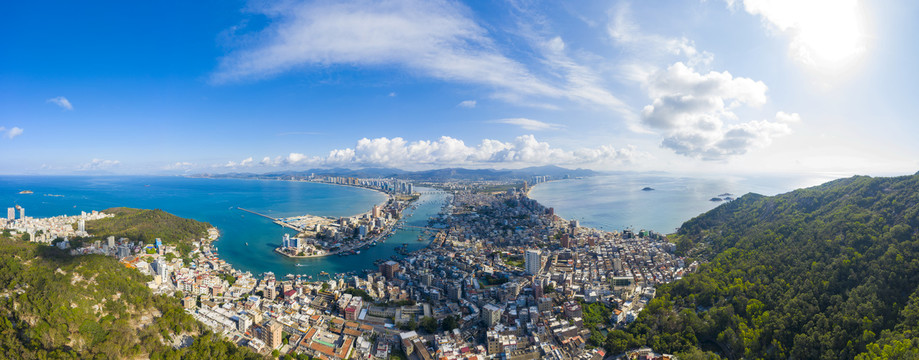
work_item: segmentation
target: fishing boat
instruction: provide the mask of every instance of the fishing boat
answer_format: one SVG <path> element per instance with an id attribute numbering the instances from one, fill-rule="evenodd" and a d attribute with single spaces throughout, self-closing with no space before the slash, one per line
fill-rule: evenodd
<path id="1" fill-rule="evenodd" d="M 248 246 L 249 246 L 248 242 L 246 242 L 245 245 Z"/>
<path id="2" fill-rule="evenodd" d="M 298 263 L 296 264 L 294 265 L 298 267 L 306 266 L 303 264 Z"/>
<path id="3" fill-rule="evenodd" d="M 319 274 L 321 276 L 326 276 L 330 274 L 325 271 L 320 271 Z"/>

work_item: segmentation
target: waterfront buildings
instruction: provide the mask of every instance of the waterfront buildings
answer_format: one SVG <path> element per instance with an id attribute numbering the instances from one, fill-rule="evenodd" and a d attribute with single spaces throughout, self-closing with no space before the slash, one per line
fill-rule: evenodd
<path id="1" fill-rule="evenodd" d="M 73 216 L 58 216 L 46 218 L 39 218 L 25 217 L 25 209 L 18 205 L 15 207 L 7 208 L 7 216 L 13 216 L 7 219 L 5 223 L 0 223 L 0 229 L 10 230 L 15 235 L 27 234 L 30 241 L 49 243 L 57 238 L 64 239 L 79 236 L 89 236 L 85 231 L 85 221 L 95 220 L 113 216 L 113 215 L 96 211 Z M 19 219 L 14 218 L 16 209 L 19 209 Z M 76 230 L 73 225 L 77 225 Z M 83 222 L 82 226 L 79 224 Z"/>

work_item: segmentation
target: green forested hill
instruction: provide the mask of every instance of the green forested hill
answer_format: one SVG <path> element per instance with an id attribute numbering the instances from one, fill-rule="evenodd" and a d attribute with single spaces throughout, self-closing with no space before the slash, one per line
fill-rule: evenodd
<path id="1" fill-rule="evenodd" d="M 171 359 L 260 358 L 256 354 L 220 339 L 207 331 L 180 307 L 177 298 L 153 295 L 145 285 L 149 278 L 109 257 L 98 255 L 78 256 L 74 257 L 53 247 L 14 240 L 3 233 L 0 237 L 0 358 L 27 359 L 115 359 L 145 357 Z M 171 346 L 171 340 L 175 334 L 195 335 L 195 341 L 191 347 L 175 350 Z"/>
<path id="2" fill-rule="evenodd" d="M 159 209 L 138 209 L 120 207 L 103 210 L 104 213 L 114 214 L 115 217 L 96 220 L 86 222 L 86 231 L 95 236 L 103 238 L 108 236 L 125 237 L 150 243 L 156 238 L 160 238 L 165 243 L 175 244 L 180 242 L 194 240 L 207 236 L 207 229 L 212 226 L 207 223 L 185 218 L 181 218 Z"/>
<path id="3" fill-rule="evenodd" d="M 614 331 L 607 338 L 607 348 L 615 353 L 623 347 L 644 343 L 666 353 L 712 351 L 729 358 L 835 359 L 864 358 L 919 358 L 919 213 L 919 175 L 893 178 L 853 177 L 772 197 L 749 194 L 686 222 L 674 237 L 679 250 L 707 261 L 698 272 L 659 288 L 657 295 L 626 332 Z"/>

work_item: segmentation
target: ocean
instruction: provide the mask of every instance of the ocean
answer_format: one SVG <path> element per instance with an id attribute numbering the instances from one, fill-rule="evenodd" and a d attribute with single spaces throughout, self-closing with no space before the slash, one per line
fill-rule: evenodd
<path id="1" fill-rule="evenodd" d="M 774 195 L 800 188 L 818 185 L 838 177 L 824 174 L 785 176 L 742 176 L 699 178 L 637 173 L 552 181 L 536 185 L 531 189 L 529 196 L 547 207 L 552 207 L 557 215 L 570 220 L 578 220 L 580 225 L 610 231 L 619 231 L 625 229 L 639 230 L 644 229 L 666 234 L 675 232 L 682 223 L 724 203 L 709 200 L 727 192 L 736 198 L 750 192 L 765 195 Z M 651 187 L 653 191 L 644 191 L 644 187 Z"/>

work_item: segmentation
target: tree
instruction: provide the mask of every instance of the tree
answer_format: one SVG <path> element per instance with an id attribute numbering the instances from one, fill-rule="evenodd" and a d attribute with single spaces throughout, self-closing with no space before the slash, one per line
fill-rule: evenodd
<path id="1" fill-rule="evenodd" d="M 424 330 L 429 333 L 433 333 L 437 330 L 438 326 L 438 324 L 437 320 L 432 317 L 426 316 L 421 319 L 420 323 L 420 327 Z"/>
<path id="2" fill-rule="evenodd" d="M 400 325 L 399 327 L 401 330 L 408 331 L 416 330 L 418 327 L 418 325 L 414 319 L 412 319 L 407 322 Z"/>
<path id="3" fill-rule="evenodd" d="M 441 323 L 443 330 L 447 331 L 451 331 L 459 326 L 459 317 L 456 315 L 451 315 L 442 320 L 442 323 Z"/>

